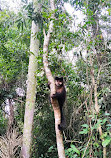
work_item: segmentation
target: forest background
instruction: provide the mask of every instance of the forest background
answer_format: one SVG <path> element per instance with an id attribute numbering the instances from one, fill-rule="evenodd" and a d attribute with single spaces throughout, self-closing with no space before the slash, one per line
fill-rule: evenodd
<path id="1" fill-rule="evenodd" d="M 57 0 L 55 3 L 55 17 L 53 20 L 53 32 L 51 33 L 51 37 L 48 49 L 48 59 L 50 68 L 52 72 L 53 76 L 63 76 L 65 80 L 65 84 L 67 92 L 67 98 L 64 106 L 64 110 L 67 126 L 63 133 L 63 137 L 66 157 L 71 158 L 90 158 L 88 157 L 97 158 L 111 158 L 111 116 L 110 118 L 111 110 L 110 111 L 111 103 L 111 2 L 108 0 L 85 0 L 81 1 L 74 0 L 70 1 L 64 0 Z M 33 20 L 39 27 L 39 32 L 34 35 L 34 38 L 39 41 L 39 46 L 36 58 L 37 62 L 36 79 L 36 98 L 34 110 L 34 115 L 32 131 L 32 142 L 30 156 L 32 158 L 41 157 L 48 158 L 57 158 L 56 138 L 54 126 L 54 116 L 52 107 L 49 101 L 49 91 L 47 87 L 48 82 L 44 71 L 43 60 L 43 50 L 44 36 L 43 31 L 45 28 L 47 34 L 52 14 L 49 1 L 45 0 L 39 0 L 36 11 L 34 12 L 33 3 L 26 0 L 20 2 L 18 9 L 12 12 L 6 1 L 2 1 L 0 5 L 0 76 L 0 158 L 20 157 L 21 145 L 24 123 L 24 118 L 27 90 L 27 77 L 29 61 L 29 56 L 34 54 L 30 49 L 31 26 Z M 70 15 L 66 7 L 70 4 L 74 10 Z M 79 17 L 76 16 L 76 11 L 82 12 L 81 13 L 83 20 L 79 22 Z"/>

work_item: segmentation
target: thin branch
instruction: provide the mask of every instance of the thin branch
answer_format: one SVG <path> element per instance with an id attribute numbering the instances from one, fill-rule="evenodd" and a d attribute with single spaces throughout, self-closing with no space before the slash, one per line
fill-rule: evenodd
<path id="1" fill-rule="evenodd" d="M 14 98 L 12 99 L 22 103 L 26 103 L 24 101 Z"/>
<path id="2" fill-rule="evenodd" d="M 46 36 L 45 29 L 43 29 L 44 39 Z"/>
<path id="3" fill-rule="evenodd" d="M 64 130 L 63 132 L 64 138 L 66 143 L 72 142 L 71 143 L 75 142 L 78 143 L 82 143 L 82 142 L 75 140 L 67 140 Z"/>
<path id="4" fill-rule="evenodd" d="M 86 146 L 86 148 L 82 157 L 83 158 L 84 158 L 86 151 L 89 145 L 89 143 L 91 139 L 91 135 L 92 137 L 91 133 L 88 141 L 88 142 Z"/>

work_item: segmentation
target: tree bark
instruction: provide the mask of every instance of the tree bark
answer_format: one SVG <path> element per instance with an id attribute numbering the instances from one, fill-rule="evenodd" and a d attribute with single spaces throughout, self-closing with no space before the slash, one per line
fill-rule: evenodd
<path id="1" fill-rule="evenodd" d="M 98 116 L 99 112 L 99 109 L 100 111 L 98 103 L 98 99 L 97 95 L 98 97 L 97 90 L 97 84 L 95 80 L 94 74 L 94 70 L 92 60 L 91 54 L 90 56 L 90 60 L 91 70 L 91 74 L 92 84 L 94 88 L 94 94 L 95 106 L 95 110 Z M 102 130 L 101 124 L 98 125 L 98 130 L 101 137 L 101 140 L 104 141 L 104 138 L 102 138 L 103 133 Z M 103 147 L 103 158 L 106 158 L 106 147 Z"/>
<path id="2" fill-rule="evenodd" d="M 39 31 L 39 27 L 37 23 L 36 25 L 34 21 L 32 21 L 31 35 L 30 46 L 30 52 L 32 52 L 29 58 L 28 76 L 27 88 L 26 101 L 25 114 L 24 119 L 24 123 L 23 138 L 22 155 L 23 158 L 29 158 L 30 156 L 31 140 L 32 129 L 34 113 L 35 102 L 36 94 L 36 80 L 37 64 L 37 58 L 39 47 L 39 41 L 36 37 L 36 36 Z M 35 6 L 36 8 L 36 5 Z"/>
<path id="3" fill-rule="evenodd" d="M 14 109 L 13 104 L 11 99 L 8 99 L 9 107 L 10 110 L 8 118 L 8 125 L 7 134 L 11 132 L 12 132 L 14 124 Z"/>
<path id="4" fill-rule="evenodd" d="M 53 32 L 53 20 L 51 20 L 49 27 L 49 29 L 47 35 L 45 33 L 45 29 L 44 32 L 44 38 L 43 53 L 44 51 L 43 60 L 44 67 L 46 75 L 46 76 L 48 80 L 49 83 L 50 81 L 50 91 L 51 89 L 50 95 L 55 94 L 56 92 L 54 79 L 52 75 L 51 71 L 48 66 L 48 59 L 47 61 L 48 53 L 48 48 L 49 42 L 51 35 L 52 30 Z M 60 110 L 57 99 L 51 99 L 52 106 L 54 111 L 55 123 L 56 139 L 57 143 L 58 155 L 59 158 L 65 158 L 65 154 L 63 141 L 63 137 L 62 133 L 58 128 L 59 123 L 60 125 L 61 117 Z M 51 10 L 53 11 L 55 10 L 54 1 L 55 0 L 50 0 L 50 2 Z M 54 13 L 53 13 L 51 18 L 54 19 Z"/>

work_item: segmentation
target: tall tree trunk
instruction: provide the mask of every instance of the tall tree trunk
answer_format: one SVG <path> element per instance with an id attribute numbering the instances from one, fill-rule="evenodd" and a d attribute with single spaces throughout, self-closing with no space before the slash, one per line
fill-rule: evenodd
<path id="1" fill-rule="evenodd" d="M 49 29 L 47 35 L 45 33 L 45 29 L 44 32 L 44 38 L 43 53 L 44 51 L 43 60 L 45 72 L 48 80 L 48 82 L 52 83 L 50 84 L 51 94 L 49 95 L 55 94 L 56 90 L 55 89 L 55 84 L 54 79 L 52 75 L 51 71 L 48 66 L 48 59 L 47 61 L 48 53 L 48 48 L 49 42 L 51 35 L 52 30 L 53 32 L 53 20 L 51 20 L 49 27 Z M 59 158 L 65 158 L 65 154 L 63 140 L 62 132 L 58 129 L 58 125 L 60 124 L 61 118 L 60 109 L 58 103 L 59 102 L 55 99 L 52 99 L 51 101 L 54 112 L 55 119 L 55 123 L 56 139 L 57 143 L 58 155 Z M 54 0 L 50 0 L 50 2 L 51 10 L 54 11 L 55 9 Z M 54 13 L 53 13 L 51 18 L 54 19 Z"/>
<path id="2" fill-rule="evenodd" d="M 32 21 L 31 35 L 30 48 L 30 52 L 32 52 L 29 58 L 28 76 L 27 88 L 26 101 L 25 114 L 24 119 L 24 123 L 23 138 L 22 155 L 23 158 L 29 158 L 30 156 L 31 140 L 32 127 L 33 123 L 34 109 L 35 105 L 36 91 L 36 80 L 37 64 L 37 58 L 39 47 L 39 41 L 36 37 L 37 34 L 39 30 L 39 27 L 37 23 L 36 25 L 34 21 Z M 34 2 L 34 8 L 36 8 L 36 4 Z"/>

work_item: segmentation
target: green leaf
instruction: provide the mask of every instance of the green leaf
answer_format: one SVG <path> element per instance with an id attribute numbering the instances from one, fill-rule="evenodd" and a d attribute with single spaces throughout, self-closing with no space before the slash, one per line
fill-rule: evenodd
<path id="1" fill-rule="evenodd" d="M 84 124 L 80 126 L 88 128 L 90 127 L 86 124 Z"/>
<path id="2" fill-rule="evenodd" d="M 73 158 L 77 158 L 77 156 L 79 155 L 75 154 L 74 153 Z"/>
<path id="3" fill-rule="evenodd" d="M 108 8 L 107 10 L 109 14 L 110 16 L 111 14 L 111 8 Z"/>
<path id="4" fill-rule="evenodd" d="M 111 138 L 110 137 L 106 137 L 108 138 L 106 139 L 102 142 L 102 146 L 105 147 L 111 142 Z"/>
<path id="5" fill-rule="evenodd" d="M 80 155 L 80 151 L 74 146 L 76 145 L 71 145 L 71 147 L 73 150 L 75 152 Z"/>
<path id="6" fill-rule="evenodd" d="M 70 148 L 69 147 L 68 152 L 72 152 L 72 148 Z"/>
<path id="7" fill-rule="evenodd" d="M 103 139 L 104 138 L 107 137 L 107 132 L 106 132 L 102 134 Z"/>
<path id="8" fill-rule="evenodd" d="M 80 131 L 79 134 L 87 134 L 88 133 L 88 129 L 83 129 L 83 131 Z"/>
<path id="9" fill-rule="evenodd" d="M 106 126 L 111 127 L 111 124 L 107 124 Z"/>
<path id="10" fill-rule="evenodd" d="M 107 118 L 103 119 L 102 125 L 103 124 L 105 124 L 107 120 Z"/>

